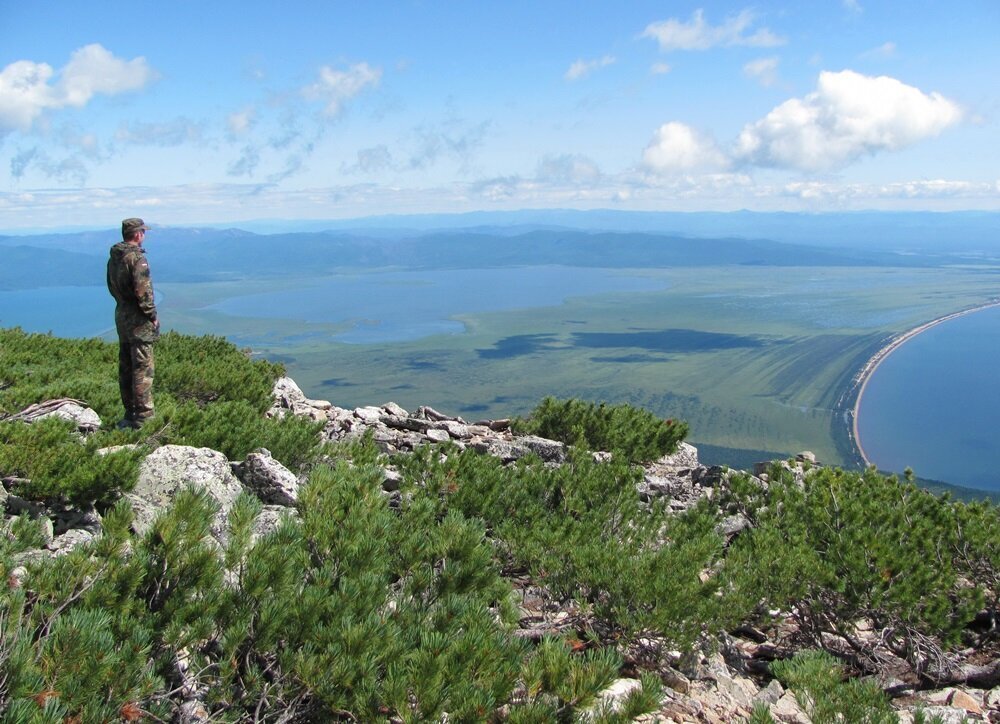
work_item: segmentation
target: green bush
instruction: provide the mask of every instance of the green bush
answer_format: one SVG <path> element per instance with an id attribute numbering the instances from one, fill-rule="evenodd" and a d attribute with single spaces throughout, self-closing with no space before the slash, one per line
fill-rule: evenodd
<path id="1" fill-rule="evenodd" d="M 140 614 L 144 605 L 137 593 L 142 585 L 141 552 L 135 556 L 124 555 L 126 545 L 133 545 L 128 529 L 132 511 L 123 505 L 105 515 L 103 537 L 54 560 L 28 563 L 31 593 L 20 587 L 6 585 L 0 594 L 0 658 L 0 713 L 5 721 L 45 722 L 84 721 L 119 721 L 140 710 L 163 718 L 169 711 L 157 693 L 165 690 L 165 680 L 157 672 L 159 657 L 150 625 Z M 16 540 L 0 547 L 0 571 L 6 580 L 12 568 L 11 554 L 22 546 Z"/>
<path id="2" fill-rule="evenodd" d="M 271 392 L 275 380 L 284 374 L 283 365 L 262 360 L 252 360 L 247 353 L 221 337 L 209 336 L 195 337 L 169 332 L 161 337 L 156 346 L 156 362 L 155 391 L 167 393 L 179 401 L 191 400 L 202 406 L 215 401 L 243 401 L 249 404 L 258 415 L 265 412 L 272 403 Z"/>
<path id="3" fill-rule="evenodd" d="M 115 721 L 146 712 L 155 720 L 172 718 L 166 692 L 185 686 L 199 688 L 214 720 L 384 720 L 437 721 L 446 713 L 455 721 L 572 721 L 617 674 L 620 661 L 610 649 L 578 654 L 563 642 L 551 640 L 534 649 L 512 634 L 517 615 L 510 585 L 503 580 L 483 524 L 453 509 L 442 515 L 436 490 L 413 490 L 397 511 L 388 507 L 379 487 L 383 474 L 372 446 L 361 446 L 352 462 L 317 468 L 302 492 L 301 518 L 286 517 L 275 530 L 255 540 L 251 530 L 262 504 L 246 495 L 230 511 L 226 546 L 220 549 L 208 536 L 215 505 L 202 493 L 184 491 L 141 538 L 130 533 L 131 512 L 124 502 L 106 513 L 103 536 L 55 561 L 30 564 L 31 596 L 18 587 L 0 589 L 0 665 L 0 717 L 20 721 Z M 622 714 L 601 713 L 594 721 L 623 721 L 655 707 L 659 688 L 651 677 L 644 677 L 644 690 L 630 697 Z M 9 574 L 13 552 L 24 543 L 0 536 L 0 573 Z M 187 680 L 177 675 L 182 663 Z"/>
<path id="4" fill-rule="evenodd" d="M 804 651 L 790 659 L 773 663 L 770 669 L 785 686 L 795 692 L 796 699 L 815 724 L 837 724 L 841 722 L 853 722 L 859 724 L 896 724 L 898 718 L 886 695 L 874 682 L 855 679 L 847 680 L 844 668 L 828 653 L 821 651 Z"/>
<path id="5" fill-rule="evenodd" d="M 163 436 L 164 442 L 209 448 L 219 451 L 232 460 L 242 460 L 249 452 L 261 447 L 268 449 L 274 458 L 293 470 L 297 470 L 315 458 L 319 451 L 321 423 L 290 415 L 279 419 L 264 418 L 248 401 L 219 401 L 203 408 L 191 401 L 178 404 L 175 408 L 159 411 L 153 425 L 158 421 L 167 426 Z"/>
<path id="6" fill-rule="evenodd" d="M 956 564 L 955 551 L 959 540 L 954 503 L 870 469 L 860 474 L 825 468 L 811 471 L 800 485 L 787 470 L 775 465 L 767 491 L 736 484 L 737 505 L 757 526 L 736 540 L 726 560 L 727 578 L 735 589 L 745 591 L 746 616 L 754 606 L 794 611 L 802 634 L 809 635 L 816 646 L 824 646 L 826 634 L 835 634 L 854 648 L 863 661 L 871 648 L 856 636 L 853 626 L 865 619 L 882 633 L 881 640 L 920 669 L 916 655 L 918 637 L 932 637 L 947 646 L 956 643 L 984 601 L 981 586 L 967 585 L 960 565 Z"/>
<path id="7" fill-rule="evenodd" d="M 67 397 L 81 400 L 96 411 L 102 419 L 111 419 L 122 414 L 117 381 L 117 346 L 95 338 L 73 340 L 46 335 L 25 333 L 20 328 L 0 329 L 0 416 L 16 413 L 32 404 L 46 400 Z"/>
<path id="8" fill-rule="evenodd" d="M 560 467 L 547 466 L 535 457 L 507 467 L 495 458 L 470 451 L 453 451 L 444 459 L 434 450 L 419 451 L 397 461 L 405 477 L 416 489 L 434 491 L 441 508 L 439 516 L 456 509 L 466 517 L 484 520 L 507 571 L 526 571 L 560 601 L 576 600 L 591 607 L 594 614 L 628 637 L 653 628 L 679 645 L 690 644 L 700 632 L 721 627 L 719 589 L 714 579 L 702 580 L 701 574 L 720 562 L 723 541 L 715 532 L 716 516 L 706 504 L 683 516 L 666 517 L 662 506 L 641 503 L 637 488 L 643 472 L 618 457 L 609 462 L 596 462 L 588 451 L 571 449 L 568 461 Z"/>
<path id="9" fill-rule="evenodd" d="M 49 498 L 62 498 L 75 503 L 112 501 L 121 492 L 131 490 L 135 484 L 143 452 L 134 450 L 122 450 L 112 454 L 102 455 L 97 453 L 97 440 L 92 438 L 84 443 L 76 433 L 73 423 L 59 418 L 48 418 L 29 424 L 18 421 L 0 422 L 0 471 L 3 475 L 29 479 L 14 491 L 22 497 L 38 500 Z"/>
<path id="10" fill-rule="evenodd" d="M 675 451 L 679 442 L 683 440 L 689 430 L 686 423 L 658 418 L 650 412 L 627 404 L 616 405 L 596 404 L 575 399 L 560 400 L 546 396 L 527 418 L 515 421 L 516 430 L 584 447 L 591 450 L 609 451 L 622 455 L 631 462 L 650 461 Z"/>
<path id="11" fill-rule="evenodd" d="M 954 503 L 954 520 L 956 528 L 955 547 L 955 565 L 968 579 L 977 583 L 989 597 L 987 603 L 994 623 L 1000 623 L 1000 508 L 987 501 L 967 504 Z"/>
<path id="12" fill-rule="evenodd" d="M 266 419 L 262 414 L 270 406 L 273 381 L 284 372 L 282 365 L 252 359 L 223 338 L 186 336 L 170 332 L 157 344 L 154 392 L 157 414 L 141 431 L 119 431 L 106 426 L 82 442 L 68 422 L 45 420 L 30 424 L 0 419 L 0 475 L 27 478 L 30 482 L 19 487 L 18 494 L 31 499 L 60 498 L 75 502 L 96 501 L 105 505 L 135 484 L 139 461 L 148 448 L 102 456 L 95 453 L 99 448 L 149 440 L 210 447 L 238 460 L 257 447 L 267 447 L 275 458 L 296 471 L 318 458 L 320 425 L 300 418 Z M 94 339 L 72 340 L 23 332 L 17 328 L 0 330 L 0 418 L 49 399 L 68 397 L 81 400 L 109 422 L 122 415 L 117 382 L 117 345 Z"/>

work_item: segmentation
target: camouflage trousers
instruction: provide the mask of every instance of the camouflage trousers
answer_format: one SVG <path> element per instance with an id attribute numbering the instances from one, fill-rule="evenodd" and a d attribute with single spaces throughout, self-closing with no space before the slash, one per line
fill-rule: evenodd
<path id="1" fill-rule="evenodd" d="M 120 394 L 125 411 L 126 419 L 140 423 L 151 417 L 154 413 L 152 390 L 154 371 L 153 343 L 127 340 L 119 337 L 119 380 Z"/>

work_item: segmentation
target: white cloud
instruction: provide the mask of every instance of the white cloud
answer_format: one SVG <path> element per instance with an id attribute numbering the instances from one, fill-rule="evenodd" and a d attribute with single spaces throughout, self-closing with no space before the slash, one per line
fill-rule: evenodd
<path id="1" fill-rule="evenodd" d="M 588 75 L 593 71 L 614 64 L 617 60 L 612 56 L 606 55 L 601 58 L 592 60 L 578 60 L 573 63 L 567 71 L 564 78 L 571 81 L 580 79 Z"/>
<path id="2" fill-rule="evenodd" d="M 932 179 L 926 180 L 903 181 L 880 184 L 845 184 L 816 181 L 793 182 L 786 184 L 778 191 L 788 196 L 814 201 L 843 203 L 854 201 L 871 203 L 875 201 L 890 200 L 902 201 L 915 199 L 932 200 L 967 199 L 987 199 L 995 196 L 998 189 L 997 184 L 956 180 Z"/>
<path id="3" fill-rule="evenodd" d="M 864 11 L 859 1 L 860 0 L 842 0 L 842 4 L 846 10 L 852 13 L 859 14 Z"/>
<path id="4" fill-rule="evenodd" d="M 351 66 L 346 70 L 337 70 L 327 65 L 320 69 L 320 76 L 317 82 L 302 90 L 307 98 L 320 100 L 326 104 L 324 113 L 331 117 L 336 117 L 342 112 L 344 103 L 358 95 L 367 88 L 377 86 L 382 76 L 382 69 L 369 66 L 365 61 Z"/>
<path id="5" fill-rule="evenodd" d="M 53 73 L 51 66 L 24 60 L 7 65 L 0 73 L 0 131 L 15 129 L 28 130 L 37 116 L 47 108 L 56 107 L 56 101 L 48 82 Z"/>
<path id="6" fill-rule="evenodd" d="M 379 145 L 362 149 L 357 152 L 357 164 L 348 170 L 353 172 L 368 173 L 379 173 L 393 168 L 393 162 L 391 153 L 386 145 L 380 143 Z"/>
<path id="7" fill-rule="evenodd" d="M 123 123 L 116 132 L 115 140 L 121 143 L 150 146 L 165 147 L 175 147 L 191 142 L 201 142 L 203 135 L 202 125 L 182 117 L 168 121 L 158 122 L 143 122 Z"/>
<path id="8" fill-rule="evenodd" d="M 538 180 L 577 183 L 587 183 L 594 182 L 600 179 L 602 175 L 600 170 L 594 162 L 585 156 L 570 154 L 545 156 L 539 163 L 536 175 Z"/>
<path id="9" fill-rule="evenodd" d="M 245 135 L 249 132 L 256 122 L 257 115 L 254 107 L 248 107 L 241 111 L 231 113 L 226 119 L 227 131 L 230 138 L 237 138 Z"/>
<path id="10" fill-rule="evenodd" d="M 888 58 L 893 57 L 896 53 L 897 48 L 895 43 L 891 41 L 887 41 L 881 45 L 871 49 L 862 53 L 860 57 L 867 58 Z"/>
<path id="11" fill-rule="evenodd" d="M 777 79 L 777 69 L 779 62 L 778 57 L 770 57 L 768 58 L 763 58 L 748 62 L 743 67 L 744 74 L 749 77 L 754 78 L 765 87 L 773 85 Z"/>
<path id="12" fill-rule="evenodd" d="M 117 58 L 99 44 L 91 44 L 79 49 L 73 53 L 69 62 L 62 70 L 57 89 L 66 104 L 81 108 L 96 94 L 114 95 L 140 89 L 155 79 L 156 75 L 148 65 L 144 57 L 138 57 L 130 61 L 125 61 Z"/>
<path id="13" fill-rule="evenodd" d="M 660 127 L 643 153 L 643 161 L 646 166 L 659 173 L 668 173 L 710 168 L 720 168 L 726 166 L 726 160 L 713 141 L 703 136 L 687 125 L 677 122 L 669 122 Z"/>
<path id="14" fill-rule="evenodd" d="M 48 179 L 54 179 L 64 182 L 72 182 L 82 186 L 87 181 L 87 170 L 83 159 L 75 155 L 68 156 L 60 160 L 55 160 L 48 153 L 36 147 L 17 153 L 10 161 L 11 177 L 16 180 L 23 178 L 29 169 L 33 169 Z"/>
<path id="15" fill-rule="evenodd" d="M 839 72 L 821 72 L 817 90 L 800 99 L 791 99 L 776 107 L 764 118 L 745 127 L 738 138 L 734 154 L 742 162 L 754 165 L 815 171 L 840 167 L 866 154 L 898 150 L 935 135 L 961 119 L 961 111 L 956 104 L 937 93 L 928 94 L 888 76 L 870 77 L 847 70 Z"/>
<path id="16" fill-rule="evenodd" d="M 698 169 L 714 169 L 726 167 L 726 158 L 713 141 L 685 124 L 672 121 L 659 127 L 642 156 L 643 163 L 650 169 L 659 173 L 673 173 Z"/>
<path id="17" fill-rule="evenodd" d="M 99 44 L 91 44 L 74 51 L 69 61 L 57 75 L 50 65 L 26 60 L 15 61 L 0 71 L 0 134 L 17 129 L 26 132 L 43 112 L 71 106 L 83 107 L 97 94 L 113 95 L 141 89 L 157 77 L 143 56 L 127 61 L 117 58 Z"/>
<path id="18" fill-rule="evenodd" d="M 227 174 L 231 176 L 244 176 L 252 177 L 260 164 L 261 158 L 259 150 L 255 147 L 251 145 L 247 145 L 243 149 L 239 158 L 228 166 L 227 170 Z"/>
<path id="19" fill-rule="evenodd" d="M 650 72 L 655 75 L 660 75 L 669 73 L 671 70 L 671 66 L 666 63 L 659 62 L 653 64 L 650 69 Z"/>
<path id="20" fill-rule="evenodd" d="M 714 47 L 743 46 L 760 47 L 770 47 L 784 44 L 786 40 L 766 28 L 761 28 L 751 32 L 755 17 L 752 11 L 744 10 L 737 15 L 728 17 L 721 25 L 712 26 L 705 21 L 703 9 L 696 9 L 688 23 L 675 18 L 649 24 L 640 36 L 656 39 L 662 52 L 668 52 L 678 50 L 707 50 Z"/>
<path id="21" fill-rule="evenodd" d="M 438 126 L 422 126 L 414 129 L 416 149 L 410 156 L 408 167 L 413 170 L 419 170 L 429 168 L 444 158 L 459 162 L 460 171 L 464 173 L 470 169 L 473 156 L 483 144 L 491 123 L 486 121 L 471 126 L 460 120 L 451 120 Z"/>

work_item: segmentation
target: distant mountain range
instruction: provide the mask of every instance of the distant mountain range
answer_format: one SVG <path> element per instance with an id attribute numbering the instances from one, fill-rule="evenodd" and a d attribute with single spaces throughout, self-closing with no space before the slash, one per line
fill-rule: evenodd
<path id="1" fill-rule="evenodd" d="M 632 212 L 583 212 L 565 211 L 413 217 L 384 217 L 352 221 L 353 228 L 335 228 L 348 222 L 324 222 L 330 229 L 262 234 L 240 229 L 162 227 L 148 234 L 146 245 L 156 281 L 186 282 L 324 274 L 346 269 L 396 268 L 401 269 L 481 268 L 544 265 L 627 268 L 734 265 L 778 266 L 887 266 L 926 267 L 959 264 L 1000 263 L 1000 214 L 988 213 L 754 214 L 746 211 L 727 214 L 640 214 Z M 102 284 L 108 247 L 116 241 L 116 230 L 0 237 L 3 261 L 0 267 L 0 290 L 25 288 Z M 649 230 L 673 225 L 682 231 Z M 410 228 L 419 221 L 429 229 Z"/>

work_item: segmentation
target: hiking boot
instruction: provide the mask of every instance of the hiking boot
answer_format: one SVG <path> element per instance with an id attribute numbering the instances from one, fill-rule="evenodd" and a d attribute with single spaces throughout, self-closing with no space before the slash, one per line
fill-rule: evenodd
<path id="1" fill-rule="evenodd" d="M 117 423 L 116 428 L 120 430 L 131 429 L 139 429 L 143 426 L 141 423 L 126 417 Z"/>

